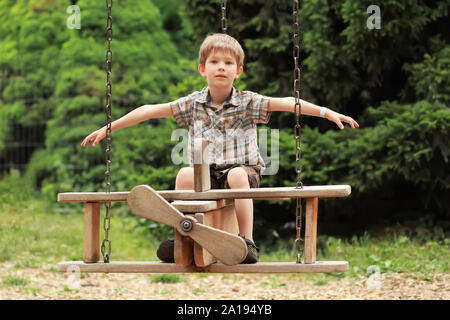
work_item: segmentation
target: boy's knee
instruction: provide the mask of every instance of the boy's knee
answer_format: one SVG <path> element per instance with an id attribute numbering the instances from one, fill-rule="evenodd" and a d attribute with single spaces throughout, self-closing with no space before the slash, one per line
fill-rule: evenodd
<path id="1" fill-rule="evenodd" d="M 249 188 L 248 174 L 247 173 L 242 167 L 237 167 L 230 170 L 227 176 L 228 184 L 230 188 Z"/>
<path id="2" fill-rule="evenodd" d="M 177 175 L 175 188 L 178 189 L 194 189 L 194 172 L 192 167 L 187 167 L 180 169 Z"/>

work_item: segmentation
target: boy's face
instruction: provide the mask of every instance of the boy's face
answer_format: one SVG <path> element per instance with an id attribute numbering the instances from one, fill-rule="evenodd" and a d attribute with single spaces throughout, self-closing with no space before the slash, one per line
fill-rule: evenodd
<path id="1" fill-rule="evenodd" d="M 206 60 L 204 65 L 200 64 L 199 65 L 198 69 L 201 75 L 207 79 L 208 86 L 213 87 L 231 87 L 235 79 L 236 79 L 242 74 L 243 70 L 242 66 L 238 67 L 237 61 L 235 56 L 230 52 L 222 50 L 212 50 L 208 56 Z"/>

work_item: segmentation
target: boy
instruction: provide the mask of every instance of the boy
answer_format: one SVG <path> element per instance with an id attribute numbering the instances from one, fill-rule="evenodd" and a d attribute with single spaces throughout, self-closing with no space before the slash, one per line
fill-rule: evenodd
<path id="1" fill-rule="evenodd" d="M 272 111 L 287 111 L 294 112 L 295 99 L 291 97 L 283 98 L 271 98 L 247 91 L 237 91 L 232 84 L 243 72 L 244 53 L 238 41 L 226 34 L 214 34 L 205 38 L 200 48 L 198 71 L 207 80 L 208 86 L 202 90 L 170 103 L 151 105 L 144 105 L 132 111 L 112 123 L 111 130 L 115 131 L 152 118 L 162 118 L 174 116 L 180 126 L 189 125 L 189 157 L 191 166 L 183 168 L 177 173 L 175 190 L 194 189 L 193 161 L 194 138 L 200 137 L 211 142 L 210 154 L 211 172 L 211 188 L 259 188 L 262 173 L 265 167 L 256 142 L 256 123 L 268 123 Z M 259 250 L 253 240 L 253 199 L 235 199 L 235 206 L 240 235 L 247 242 L 248 254 L 243 263 L 257 263 Z M 302 114 L 324 117 L 336 123 L 340 129 L 344 128 L 342 122 L 346 122 L 353 128 L 360 127 L 355 120 L 326 108 L 301 100 Z M 173 262 L 173 240 L 165 240 L 158 249 L 157 254 L 160 259 L 166 262 Z M 91 140 L 94 147 L 106 136 L 106 126 L 86 136 L 81 145 L 85 147 Z M 243 140 L 241 133 L 246 133 Z"/>

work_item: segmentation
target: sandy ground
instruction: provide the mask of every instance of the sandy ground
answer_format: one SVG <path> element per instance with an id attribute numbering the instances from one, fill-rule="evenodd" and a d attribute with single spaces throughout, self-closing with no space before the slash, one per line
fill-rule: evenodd
<path id="1" fill-rule="evenodd" d="M 155 281 L 159 275 L 133 274 L 78 274 L 60 273 L 56 271 L 56 266 L 48 265 L 37 268 L 17 268 L 13 264 L 3 263 L 0 267 L 0 300 L 7 300 L 76 300 L 80 299 L 95 300 L 242 300 L 326 300 L 330 299 L 337 300 L 398 300 L 446 300 L 450 299 L 450 274 L 399 274 L 395 273 L 375 274 L 353 278 L 347 277 L 341 278 L 318 276 L 313 279 L 298 275 L 234 274 L 181 274 L 177 276 L 171 275 L 171 279 L 179 279 L 174 283 L 163 283 Z"/>

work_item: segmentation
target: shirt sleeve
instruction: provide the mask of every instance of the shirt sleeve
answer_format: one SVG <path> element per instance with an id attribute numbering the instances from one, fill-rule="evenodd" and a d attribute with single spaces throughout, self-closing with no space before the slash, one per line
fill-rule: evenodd
<path id="1" fill-rule="evenodd" d="M 249 92 L 251 96 L 248 106 L 248 113 L 250 117 L 254 123 L 260 123 L 265 124 L 269 122 L 271 114 L 271 111 L 269 111 L 269 105 L 270 97 L 264 96 L 257 93 Z"/>
<path id="2" fill-rule="evenodd" d="M 173 115 L 176 121 L 179 126 L 190 125 L 192 120 L 192 111 L 194 102 L 193 95 L 194 94 L 191 94 L 187 96 L 179 99 L 170 103 L 170 106 L 172 110 Z"/>

